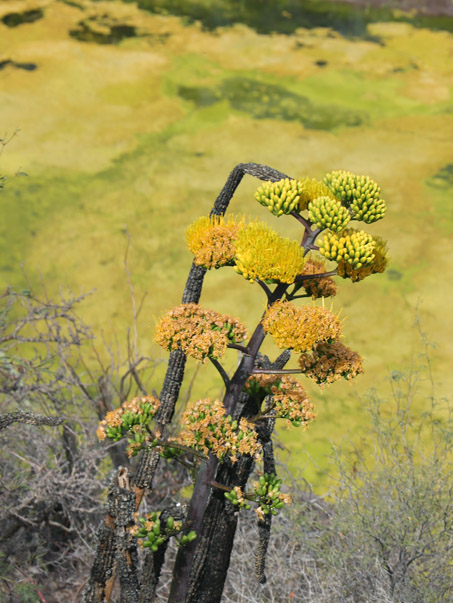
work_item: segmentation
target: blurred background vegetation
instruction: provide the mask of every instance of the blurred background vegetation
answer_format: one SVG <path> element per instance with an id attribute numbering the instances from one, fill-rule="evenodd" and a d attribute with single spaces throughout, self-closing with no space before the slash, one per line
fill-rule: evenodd
<path id="1" fill-rule="evenodd" d="M 166 357 L 153 343 L 154 318 L 179 302 L 191 257 L 184 244 L 184 228 L 198 216 L 208 213 L 230 170 L 238 163 L 250 161 L 269 165 L 293 176 L 320 176 L 338 168 L 369 175 L 378 182 L 388 203 L 388 216 L 369 230 L 388 239 L 392 262 L 386 273 L 357 284 L 344 282 L 333 308 L 344 316 L 345 343 L 364 355 L 366 373 L 353 384 L 341 384 L 321 394 L 315 387 L 309 390 L 318 407 L 318 420 L 306 431 L 280 429 L 279 436 L 292 455 L 281 450 L 281 458 L 292 468 L 305 467 L 305 476 L 319 492 L 328 482 L 330 443 L 350 438 L 358 449 L 367 449 L 366 414 L 362 398 L 372 385 L 379 389 L 386 376 L 424 351 L 414 321 L 419 317 L 437 345 L 431 354 L 439 396 L 451 392 L 451 259 L 453 165 L 451 156 L 453 127 L 452 72 L 453 40 L 450 2 L 359 2 L 183 0 L 143 0 L 137 3 L 39 0 L 9 0 L 0 4 L 0 138 L 20 130 L 1 155 L 0 171 L 8 177 L 1 194 L 0 269 L 2 284 L 35 290 L 44 283 L 50 298 L 61 290 L 94 291 L 77 310 L 99 340 L 116 341 L 125 349 L 127 328 L 132 323 L 132 306 L 124 259 L 129 237 L 128 264 L 137 301 L 147 293 L 137 324 L 142 353 L 157 359 Z M 261 292 L 227 268 L 208 275 L 201 303 L 222 312 L 236 313 L 252 328 L 265 306 Z M 296 222 L 288 218 L 275 219 L 252 199 L 258 183 L 247 177 L 241 185 L 230 210 L 265 220 L 286 236 L 299 236 Z M 194 382 L 193 396 L 219 395 L 221 389 L 212 370 L 203 367 Z M 152 382 L 159 391 L 165 363 L 158 365 Z M 425 411 L 422 395 L 415 411 Z M 197 365 L 188 362 L 189 379 Z"/>

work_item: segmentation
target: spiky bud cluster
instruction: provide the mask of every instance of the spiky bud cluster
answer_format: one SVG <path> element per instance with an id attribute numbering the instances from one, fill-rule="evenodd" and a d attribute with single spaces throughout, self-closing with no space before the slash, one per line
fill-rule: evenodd
<path id="1" fill-rule="evenodd" d="M 266 182 L 259 187 L 255 194 L 255 199 L 262 205 L 268 208 L 271 213 L 278 217 L 284 214 L 290 214 L 293 210 L 297 210 L 299 206 L 299 199 L 302 191 L 299 181 L 287 178 L 276 182 Z"/>
<path id="2" fill-rule="evenodd" d="M 372 236 L 363 231 L 359 231 L 349 228 L 337 234 L 329 231 L 325 233 L 319 247 L 319 252 L 327 259 L 338 262 L 343 261 L 351 265 L 354 269 L 358 269 L 369 264 L 373 261 L 374 257 L 375 242 Z"/>
<path id="3" fill-rule="evenodd" d="M 331 197 L 325 196 L 317 198 L 309 203 L 308 208 L 308 218 L 319 228 L 328 228 L 335 232 L 339 232 L 344 229 L 350 220 L 350 215 L 348 209 L 342 205 L 340 201 L 332 199 Z"/>
<path id="4" fill-rule="evenodd" d="M 388 261 L 388 251 L 386 242 L 381 237 L 374 237 L 375 246 L 374 249 L 374 258 L 370 264 L 362 266 L 361 268 L 355 269 L 348 263 L 342 260 L 338 263 L 337 270 L 337 275 L 343 278 L 347 278 L 355 282 L 362 280 L 368 276 L 377 273 L 383 273 L 387 267 Z"/>
<path id="5" fill-rule="evenodd" d="M 275 474 L 265 474 L 260 476 L 259 480 L 254 482 L 255 500 L 260 506 L 255 511 L 260 520 L 264 520 L 266 515 L 276 515 L 281 508 L 286 504 L 290 504 L 291 500 L 289 495 L 281 493 L 282 480 L 278 479 Z"/>
<path id="6" fill-rule="evenodd" d="M 228 343 L 240 343 L 245 339 L 247 332 L 245 326 L 233 317 L 203 308 L 196 304 L 192 303 L 179 305 L 165 315 L 156 326 L 155 337 L 156 342 L 168 351 L 180 349 L 186 354 L 204 362 L 209 356 L 216 359 L 222 357 L 225 353 Z"/>
<path id="7" fill-rule="evenodd" d="M 203 399 L 189 405 L 183 414 L 182 421 L 183 430 L 178 434 L 176 442 L 195 449 L 207 455 L 212 452 L 220 461 L 228 454 L 232 463 L 237 462 L 237 454 L 247 454 L 257 457 L 262 449 L 258 441 L 258 435 L 252 423 L 243 418 L 238 421 L 233 420 L 231 416 L 225 414 L 225 408 L 220 400 Z"/>
<path id="8" fill-rule="evenodd" d="M 152 512 L 143 517 L 138 517 L 138 514 L 135 514 L 136 524 L 130 528 L 130 533 L 137 538 L 140 546 L 146 548 L 150 548 L 153 552 L 157 552 L 158 548 L 171 537 L 176 535 L 182 531 L 182 523 L 175 520 L 172 516 L 168 517 L 165 523 L 162 523 L 160 513 Z M 195 531 L 190 531 L 189 533 L 176 539 L 179 546 L 183 546 L 196 539 L 196 535 Z"/>
<path id="9" fill-rule="evenodd" d="M 341 333 L 340 322 L 337 316 L 324 307 L 308 306 L 298 307 L 287 301 L 277 301 L 267 310 L 262 323 L 264 331 L 271 334 L 276 345 L 283 349 L 292 349 L 298 353 L 311 350 L 316 343 L 334 340 L 339 337 Z"/>
<path id="10" fill-rule="evenodd" d="M 226 219 L 222 216 L 213 216 L 209 217 L 202 217 L 198 219 L 186 229 L 185 234 L 189 250 L 195 255 L 195 264 L 203 266 L 209 269 L 233 264 L 235 253 L 234 241 L 240 228 L 244 227 L 244 219 L 240 217 L 236 217 L 232 216 Z"/>
<path id="11" fill-rule="evenodd" d="M 297 275 L 301 273 L 305 262 L 303 251 L 298 243 L 282 237 L 264 223 L 253 223 L 239 231 L 235 245 L 236 249 L 235 270 L 252 283 L 257 279 L 269 283 L 279 282 L 288 284 L 293 283 Z"/>
<path id="12" fill-rule="evenodd" d="M 310 202 L 320 197 L 326 196 L 335 199 L 335 196 L 326 184 L 313 178 L 306 177 L 299 179 L 299 182 L 301 189 L 299 204 L 299 211 L 303 211 L 306 210 Z"/>
<path id="13" fill-rule="evenodd" d="M 311 298 L 330 297 L 336 295 L 338 288 L 334 281 L 331 277 L 324 277 L 322 278 L 315 278 L 302 281 L 305 292 L 313 297 Z M 327 270 L 324 262 L 307 258 L 302 274 L 303 275 L 315 275 L 327 272 Z"/>
<path id="14" fill-rule="evenodd" d="M 361 176 L 355 175 L 349 172 L 340 170 L 331 172 L 325 176 L 324 181 L 337 198 L 341 200 L 344 206 L 350 208 L 354 219 L 363 221 L 367 223 L 372 223 L 384 217 L 386 210 L 386 206 L 385 201 L 380 198 L 380 188 L 377 183 L 367 176 Z"/>
<path id="15" fill-rule="evenodd" d="M 99 440 L 102 441 L 107 438 L 112 439 L 115 443 L 125 436 L 129 436 L 128 443 L 128 452 L 129 456 L 135 456 L 149 440 L 149 436 L 145 429 L 155 416 L 160 406 L 160 402 L 155 396 L 142 396 L 123 403 L 121 407 L 107 413 L 104 420 L 101 421 L 96 433 Z"/>
<path id="16" fill-rule="evenodd" d="M 359 354 L 351 350 L 339 341 L 335 341 L 331 343 L 323 343 L 316 345 L 311 355 L 306 353 L 300 355 L 299 360 L 300 367 L 306 376 L 311 378 L 319 385 L 329 384 L 342 378 L 349 380 L 364 372 L 363 370 L 362 359 Z"/>

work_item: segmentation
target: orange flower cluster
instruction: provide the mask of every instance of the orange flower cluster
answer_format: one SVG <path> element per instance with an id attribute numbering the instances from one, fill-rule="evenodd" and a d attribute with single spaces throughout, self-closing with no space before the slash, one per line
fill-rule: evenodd
<path id="1" fill-rule="evenodd" d="M 313 379 L 320 385 L 328 384 L 343 378 L 350 380 L 363 372 L 362 359 L 359 354 L 351 350 L 337 340 L 332 343 L 321 343 L 316 346 L 311 354 L 301 354 L 299 361 L 300 366 L 305 375 Z"/>
<path id="2" fill-rule="evenodd" d="M 212 310 L 202 308 L 197 304 L 191 303 L 177 306 L 165 315 L 156 326 L 155 341 L 168 351 L 180 349 L 186 354 L 198 360 L 205 362 L 208 357 L 216 359 L 224 356 L 228 343 L 240 343 L 247 337 L 247 331 L 244 325 L 238 320 L 227 315 L 223 315 Z"/>
<path id="3" fill-rule="evenodd" d="M 337 316 L 327 309 L 322 307 L 310 306 L 298 307 L 287 301 L 279 300 L 268 309 L 262 322 L 264 330 L 271 334 L 277 346 L 283 349 L 292 349 L 296 352 L 305 352 L 310 350 L 318 343 L 337 339 L 341 334 L 340 322 Z"/>
<path id="4" fill-rule="evenodd" d="M 305 426 L 316 417 L 315 408 L 314 404 L 309 399 L 302 385 L 294 378 L 287 375 L 281 376 L 269 374 L 257 374 L 251 376 L 246 383 L 246 388 L 254 390 L 257 386 L 265 391 L 267 394 L 272 395 L 272 402 L 271 406 L 263 409 L 264 414 L 274 409 L 276 418 L 288 419 L 295 427 Z"/>
<path id="5" fill-rule="evenodd" d="M 333 279 L 329 277 L 303 281 L 303 287 L 307 293 L 314 298 L 327 297 L 331 297 L 337 295 L 338 288 Z M 303 275 L 318 274 L 326 272 L 327 270 L 324 262 L 311 259 L 307 259 L 302 273 Z"/>
<path id="6" fill-rule="evenodd" d="M 235 255 L 235 247 L 234 242 L 237 237 L 238 232 L 244 225 L 244 218 L 229 217 L 226 221 L 223 216 L 212 216 L 210 217 L 201 217 L 188 227 L 185 233 L 186 238 L 189 249 L 195 256 L 195 264 L 203 266 L 207 268 L 218 268 L 222 266 L 233 264 Z"/>
<path id="7" fill-rule="evenodd" d="M 96 432 L 98 438 L 101 442 L 108 437 L 117 441 L 122 437 L 122 430 L 126 431 L 134 428 L 134 426 L 147 424 L 155 415 L 160 406 L 160 402 L 155 396 L 147 395 L 149 396 L 136 397 L 129 401 L 124 402 L 121 407 L 107 413 L 104 420 L 101 421 Z"/>
<path id="8" fill-rule="evenodd" d="M 182 420 L 183 429 L 175 440 L 182 445 L 191 447 L 205 454 L 211 453 L 221 460 L 226 455 L 230 455 L 231 461 L 236 463 L 238 454 L 246 454 L 258 457 L 261 450 L 261 446 L 258 441 L 258 436 L 253 425 L 244 418 L 234 422 L 231 416 L 225 416 L 225 409 L 221 401 L 217 399 L 213 402 L 209 399 L 202 399 L 189 405 L 183 415 Z"/>

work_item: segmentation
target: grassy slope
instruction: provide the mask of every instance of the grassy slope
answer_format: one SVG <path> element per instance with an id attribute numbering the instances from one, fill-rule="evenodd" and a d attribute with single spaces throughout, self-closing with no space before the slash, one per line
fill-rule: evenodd
<path id="1" fill-rule="evenodd" d="M 127 227 L 131 237 L 129 261 L 137 296 L 149 291 L 141 319 L 142 344 L 147 352 L 156 353 L 151 336 L 152 318 L 179 301 L 190 258 L 182 241 L 185 226 L 210 208 L 230 169 L 241 160 L 269 164 L 293 176 L 314 175 L 341 168 L 370 175 L 379 182 L 389 203 L 388 218 L 369 229 L 388 238 L 392 256 L 391 271 L 356 285 L 344 282 L 334 307 L 348 317 L 343 329 L 348 343 L 365 356 L 367 372 L 356 384 L 340 384 L 317 396 L 320 419 L 306 434 L 294 429 L 284 434 L 284 441 L 300 452 L 306 448 L 323 468 L 329 440 L 339 441 L 347 432 L 359 442 L 366 419 L 358 396 L 420 351 L 418 336 L 412 325 L 417 305 L 427 330 L 438 344 L 434 363 L 443 393 L 450 392 L 452 381 L 447 359 L 451 356 L 449 280 L 452 223 L 447 180 L 432 177 L 450 162 L 453 118 L 451 96 L 453 35 L 415 28 L 403 23 L 369 24 L 368 32 L 382 41 L 347 40 L 329 29 L 298 30 L 294 35 L 260 35 L 243 26 L 206 33 L 198 25 L 185 26 L 176 18 L 144 14 L 131 5 L 100 3 L 79 8 L 56 2 L 42 3 L 45 18 L 10 29 L 0 24 L 0 59 L 37 63 L 32 73 L 9 65 L 0 71 L 0 101 L 3 130 L 22 129 L 0 159 L 2 171 L 11 174 L 21 167 L 30 177 L 11 179 L 1 196 L 0 263 L 4 283 L 22 284 L 21 262 L 33 283 L 38 265 L 50 294 L 62 287 L 97 291 L 82 308 L 84 318 L 109 337 L 114 328 L 122 339 L 131 315 L 129 294 L 123 266 Z M 202 302 L 209 307 L 235 312 L 252 327 L 265 304 L 259 291 L 227 269 L 208 275 Z M 142 37 L 125 40 L 117 46 L 81 42 L 68 35 L 82 19 L 102 12 L 137 27 Z M 273 220 L 252 200 L 256 182 L 245 179 L 231 210 L 262 216 L 283 233 L 296 236 L 297 226 L 288 219 Z M 196 394 L 219 394 L 210 370 L 196 381 Z M 311 464 L 307 474 L 312 479 L 320 471 Z M 290 462 L 295 467 L 304 457 L 293 455 Z M 17 2 L 21 9 L 32 4 Z"/>

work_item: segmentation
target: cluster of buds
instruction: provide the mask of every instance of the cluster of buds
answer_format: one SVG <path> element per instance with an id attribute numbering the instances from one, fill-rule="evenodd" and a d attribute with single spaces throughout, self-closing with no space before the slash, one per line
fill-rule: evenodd
<path id="1" fill-rule="evenodd" d="M 362 280 L 368 276 L 377 273 L 383 273 L 387 267 L 388 261 L 388 251 L 386 243 L 382 238 L 378 236 L 374 237 L 375 246 L 373 252 L 374 257 L 371 263 L 368 264 L 356 269 L 347 262 L 342 260 L 338 263 L 337 270 L 337 275 L 343 278 L 347 278 L 355 282 Z"/>
<path id="2" fill-rule="evenodd" d="M 331 297 L 336 295 L 338 288 L 334 281 L 331 277 L 308 279 L 303 281 L 303 287 L 308 295 L 309 295 L 313 298 Z M 324 262 L 310 259 L 307 259 L 303 270 L 302 275 L 312 275 L 321 274 L 327 271 L 326 267 Z"/>
<path id="3" fill-rule="evenodd" d="M 268 474 L 266 473 L 262 476 L 260 476 L 259 480 L 254 482 L 255 500 L 260 506 L 255 511 L 259 519 L 263 521 L 266 515 L 276 515 L 281 508 L 285 505 L 290 504 L 291 500 L 290 496 L 281 492 L 280 489 L 282 484 L 282 480 L 278 479 L 275 474 Z"/>
<path id="4" fill-rule="evenodd" d="M 311 354 L 301 354 L 299 358 L 299 364 L 301 369 L 306 376 L 311 378 L 319 385 L 329 384 L 342 378 L 349 380 L 364 372 L 362 359 L 359 354 L 351 350 L 339 341 L 336 341 L 330 344 L 326 343 L 317 344 Z"/>
<path id="5" fill-rule="evenodd" d="M 333 171 L 325 176 L 324 181 L 337 198 L 341 200 L 344 206 L 351 208 L 354 219 L 363 221 L 367 223 L 372 223 L 384 217 L 386 210 L 386 206 L 385 201 L 380 198 L 380 189 L 376 182 L 367 176 L 358 176 L 346 171 Z"/>
<path id="6" fill-rule="evenodd" d="M 186 229 L 185 234 L 189 250 L 194 254 L 195 258 L 194 263 L 209 269 L 234 264 L 235 248 L 234 242 L 240 229 L 244 227 L 244 219 L 231 216 L 226 219 L 222 216 L 212 216 L 210 217 L 202 217 L 198 219 Z"/>
<path id="7" fill-rule="evenodd" d="M 236 463 L 238 454 L 248 454 L 258 459 L 261 451 L 261 446 L 258 441 L 258 435 L 252 423 L 243 418 L 238 421 L 225 414 L 225 408 L 220 400 L 203 399 L 189 405 L 183 414 L 182 421 L 182 430 L 175 439 L 178 443 L 195 449 L 206 455 L 212 452 L 220 461 L 228 454 L 231 461 Z"/>
<path id="8" fill-rule="evenodd" d="M 342 205 L 340 201 L 331 198 L 327 196 L 323 196 L 317 198 L 309 203 L 308 210 L 308 217 L 317 227 L 322 229 L 327 228 L 335 232 L 339 232 L 343 230 L 350 221 L 350 215 L 348 209 Z"/>
<path id="9" fill-rule="evenodd" d="M 295 379 L 287 375 L 281 376 L 269 374 L 256 374 L 249 377 L 245 387 L 248 392 L 252 394 L 265 395 L 273 396 L 271 403 L 265 406 L 263 402 L 262 415 L 266 416 L 270 413 L 277 418 L 286 419 L 295 427 L 305 426 L 316 417 L 314 404 L 309 399 L 302 385 Z"/>
<path id="10" fill-rule="evenodd" d="M 302 271 L 305 262 L 303 251 L 298 243 L 282 237 L 264 223 L 253 223 L 239 231 L 235 245 L 236 247 L 235 270 L 252 283 L 257 279 L 269 284 L 277 282 L 291 284 Z"/>
<path id="11" fill-rule="evenodd" d="M 136 524 L 130 529 L 130 533 L 136 537 L 141 547 L 150 548 L 153 552 L 157 552 L 158 548 L 172 536 L 176 538 L 179 546 L 183 546 L 196 539 L 196 533 L 192 531 L 178 538 L 175 536 L 183 530 L 182 523 L 169 516 L 164 525 L 161 521 L 160 514 L 156 512 L 152 512 L 143 517 L 136 516 Z"/>
<path id="12" fill-rule="evenodd" d="M 107 413 L 104 420 L 101 421 L 96 433 L 99 440 L 111 439 L 116 442 L 125 436 L 129 435 L 128 443 L 129 441 L 128 454 L 134 457 L 150 439 L 145 429 L 157 413 L 161 402 L 155 397 L 149 395 L 135 398 L 128 402 L 124 402 L 121 407 Z"/>
<path id="13" fill-rule="evenodd" d="M 338 262 L 343 261 L 349 264 L 356 270 L 372 263 L 374 256 L 374 251 L 376 244 L 372 236 L 363 231 L 359 231 L 349 228 L 338 234 L 329 231 L 325 233 L 319 247 L 319 252 L 327 259 Z"/>
<path id="14" fill-rule="evenodd" d="M 258 188 L 255 194 L 255 199 L 262 205 L 268 208 L 271 213 L 278 217 L 284 214 L 290 214 L 293 210 L 298 210 L 300 197 L 302 190 L 301 183 L 297 180 L 287 178 L 276 182 L 266 182 Z"/>
<path id="15" fill-rule="evenodd" d="M 244 497 L 244 493 L 242 491 L 240 487 L 236 486 L 230 492 L 226 492 L 224 496 L 228 500 L 235 506 L 237 506 L 240 508 L 245 508 L 246 510 L 250 510 L 251 506 Z"/>
<path id="16" fill-rule="evenodd" d="M 216 359 L 224 356 L 228 343 L 236 344 L 241 343 L 246 337 L 247 331 L 244 325 L 238 320 L 230 316 L 221 314 L 212 310 L 205 309 L 194 303 L 180 305 L 169 312 L 159 321 L 156 327 L 155 338 L 156 342 L 168 351 L 180 349 L 186 354 L 204 362 L 209 357 Z"/>
<path id="17" fill-rule="evenodd" d="M 264 331 L 271 334 L 276 345 L 283 349 L 292 349 L 298 353 L 307 351 L 312 349 L 316 343 L 335 340 L 340 336 L 341 331 L 339 318 L 326 308 L 313 306 L 298 307 L 287 301 L 276 301 L 266 312 L 262 323 Z"/>

